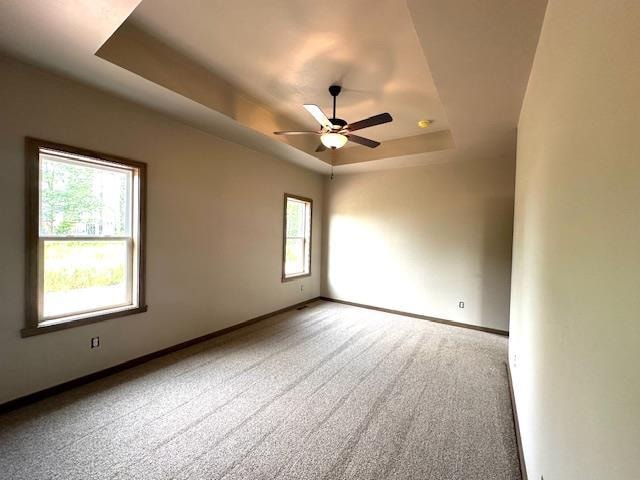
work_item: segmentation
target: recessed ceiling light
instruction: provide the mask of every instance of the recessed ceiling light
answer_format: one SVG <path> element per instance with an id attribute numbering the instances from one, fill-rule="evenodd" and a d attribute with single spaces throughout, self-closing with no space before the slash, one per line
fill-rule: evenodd
<path id="1" fill-rule="evenodd" d="M 432 121 L 433 120 L 423 119 L 419 121 L 418 122 L 418 126 L 421 128 L 427 128 L 431 125 Z"/>

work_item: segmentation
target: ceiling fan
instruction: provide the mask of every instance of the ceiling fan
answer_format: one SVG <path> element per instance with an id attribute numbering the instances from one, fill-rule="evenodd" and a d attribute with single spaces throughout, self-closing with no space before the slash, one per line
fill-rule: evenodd
<path id="1" fill-rule="evenodd" d="M 328 148 L 333 149 L 337 149 L 342 147 L 349 141 L 372 148 L 379 146 L 379 142 L 353 134 L 351 132 L 386 123 L 391 122 L 393 119 L 389 113 L 383 113 L 349 124 L 344 120 L 336 117 L 336 99 L 341 91 L 341 85 L 333 85 L 329 87 L 329 92 L 333 98 L 333 117 L 329 119 L 317 105 L 311 104 L 305 104 L 304 107 L 314 118 L 319 123 L 322 128 L 318 131 L 283 131 L 273 132 L 277 135 L 297 135 L 314 134 L 320 136 L 321 143 L 315 151 L 320 152 Z"/>

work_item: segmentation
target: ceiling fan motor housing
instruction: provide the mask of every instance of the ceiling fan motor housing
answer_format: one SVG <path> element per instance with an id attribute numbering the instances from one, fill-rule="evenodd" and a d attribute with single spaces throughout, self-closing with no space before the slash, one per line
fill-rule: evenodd
<path id="1" fill-rule="evenodd" d="M 330 118 L 329 120 L 334 127 L 338 127 L 339 128 L 334 128 L 334 130 L 342 130 L 345 126 L 346 128 L 347 123 L 345 120 L 338 118 Z"/>

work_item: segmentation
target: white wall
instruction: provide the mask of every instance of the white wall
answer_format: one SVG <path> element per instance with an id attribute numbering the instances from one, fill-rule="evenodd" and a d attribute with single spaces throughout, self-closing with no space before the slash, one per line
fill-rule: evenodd
<path id="1" fill-rule="evenodd" d="M 212 136 L 105 93 L 0 56 L 0 249 L 0 403 L 15 398 L 319 295 L 320 283 L 322 184 L 321 176 L 283 161 Z M 25 178 L 24 139 L 27 135 L 148 162 L 147 313 L 23 339 L 19 335 L 24 323 Z M 280 283 L 284 191 L 314 198 L 313 276 L 299 281 Z M 101 336 L 101 348 L 92 350 L 88 346 L 91 336 Z"/>
<path id="2" fill-rule="evenodd" d="M 333 180 L 325 180 L 325 267 L 323 273 L 323 296 L 508 331 L 513 202 L 514 159 L 502 161 L 479 160 L 436 164 L 420 167 L 336 176 Z M 458 308 L 459 300 L 465 302 L 465 309 Z"/>
<path id="3" fill-rule="evenodd" d="M 529 479 L 562 480 L 630 480 L 640 478 L 640 211 L 640 2 L 633 0 L 550 0 L 520 120 L 517 167 L 510 349 L 510 360 Z"/>

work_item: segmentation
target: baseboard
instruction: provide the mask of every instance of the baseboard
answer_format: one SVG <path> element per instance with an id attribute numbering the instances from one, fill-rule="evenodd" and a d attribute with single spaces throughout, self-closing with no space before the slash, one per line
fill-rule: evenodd
<path id="1" fill-rule="evenodd" d="M 508 331 L 462 323 L 413 313 L 395 310 L 363 304 L 322 296 L 318 298 L 327 301 L 365 308 L 384 312 L 394 314 L 406 316 L 420 319 L 442 324 L 469 329 L 505 336 L 510 336 Z"/>
<path id="2" fill-rule="evenodd" d="M 62 392 L 94 381 L 136 366 L 177 351 L 248 326 L 287 311 L 292 310 L 320 299 L 320 297 L 316 297 L 311 299 L 256 317 L 235 325 L 230 326 L 178 344 L 144 355 L 111 367 L 33 393 L 11 400 L 0 405 L 0 414 L 22 407 Z"/>
<path id="3" fill-rule="evenodd" d="M 508 362 L 506 362 L 506 367 L 508 378 L 511 402 L 512 406 L 513 420 L 519 456 L 519 460 L 522 480 L 528 480 L 524 454 L 523 450 L 520 430 L 515 398 L 510 366 Z"/>

